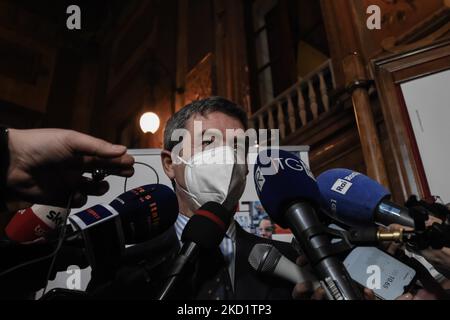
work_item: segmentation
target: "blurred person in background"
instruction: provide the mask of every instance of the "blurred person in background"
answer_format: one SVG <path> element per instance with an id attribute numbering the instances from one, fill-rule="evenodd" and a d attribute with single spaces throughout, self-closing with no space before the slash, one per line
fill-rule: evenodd
<path id="1" fill-rule="evenodd" d="M 275 227 L 271 220 L 267 218 L 265 218 L 260 221 L 258 229 L 258 233 L 262 238 L 271 239 L 274 233 Z"/>

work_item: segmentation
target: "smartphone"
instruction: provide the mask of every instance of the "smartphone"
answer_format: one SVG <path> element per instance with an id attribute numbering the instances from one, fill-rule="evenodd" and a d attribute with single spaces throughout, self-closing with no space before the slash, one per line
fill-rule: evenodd
<path id="1" fill-rule="evenodd" d="M 362 286 L 373 290 L 377 297 L 384 300 L 394 300 L 405 293 L 415 282 L 416 272 L 415 270 L 386 253 L 374 247 L 357 247 L 348 255 L 344 261 L 345 266 L 352 279 Z"/>

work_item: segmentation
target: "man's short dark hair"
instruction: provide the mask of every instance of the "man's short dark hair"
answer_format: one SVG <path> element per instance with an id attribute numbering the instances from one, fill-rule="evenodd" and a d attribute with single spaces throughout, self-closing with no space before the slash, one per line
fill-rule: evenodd
<path id="1" fill-rule="evenodd" d="M 174 131 L 178 129 L 185 129 L 187 121 L 196 115 L 206 116 L 211 113 L 216 112 L 220 112 L 238 120 L 241 122 L 246 131 L 248 128 L 248 118 L 246 113 L 242 107 L 222 97 L 211 97 L 204 99 L 195 101 L 185 106 L 171 117 L 167 123 L 164 133 L 164 149 L 170 151 L 180 142 L 178 141 L 172 141 L 171 137 Z"/>

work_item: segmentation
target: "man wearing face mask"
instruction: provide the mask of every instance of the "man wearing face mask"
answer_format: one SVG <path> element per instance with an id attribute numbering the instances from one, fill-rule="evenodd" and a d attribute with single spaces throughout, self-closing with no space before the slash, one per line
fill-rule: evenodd
<path id="1" fill-rule="evenodd" d="M 243 109 L 228 100 L 218 97 L 213 97 L 191 103 L 172 116 L 166 126 L 164 136 L 164 149 L 161 155 L 163 169 L 172 182 L 179 204 L 179 216 L 173 228 L 157 238 L 129 249 L 123 267 L 118 273 L 115 280 L 108 284 L 102 284 L 99 288 L 93 288 L 93 292 L 107 298 L 136 299 L 153 299 L 159 296 L 160 290 L 167 280 L 166 276 L 182 245 L 181 236 L 186 225 L 197 209 L 206 203 L 212 201 L 222 204 L 228 211 L 234 214 L 245 188 L 248 171 L 245 148 L 240 137 L 239 129 L 243 134 L 247 128 L 247 116 Z M 254 246 L 259 243 L 267 243 L 273 245 L 285 256 L 295 263 L 297 254 L 290 244 L 265 239 L 246 232 L 233 218 L 219 249 L 201 252 L 193 269 L 189 269 L 170 298 L 178 300 L 262 300 L 317 299 L 323 298 L 323 292 L 312 292 L 312 283 L 303 283 L 295 286 L 281 279 L 261 274 L 253 270 L 248 262 L 249 255 Z M 227 136 L 227 130 L 235 132 L 233 137 Z M 238 136 L 236 143 L 234 136 Z"/>
<path id="2" fill-rule="evenodd" d="M 226 136 L 226 130 L 247 130 L 247 117 L 243 109 L 231 102 L 219 97 L 213 97 L 203 100 L 197 101 L 183 108 L 170 119 L 165 129 L 164 150 L 162 154 L 162 161 L 165 172 L 172 181 L 178 198 L 180 213 L 175 225 L 175 229 L 179 242 L 184 228 L 197 209 L 211 200 L 223 204 L 225 208 L 234 213 L 245 188 L 248 171 L 245 159 L 245 147 Z M 199 261 L 199 278 L 195 280 L 197 288 L 192 299 L 234 299 L 238 300 L 253 299 L 292 299 L 293 285 L 282 280 L 261 275 L 252 270 L 248 262 L 248 257 L 254 245 L 258 243 L 269 243 L 274 245 L 286 256 L 295 262 L 296 254 L 289 244 L 277 242 L 255 236 L 246 232 L 232 219 L 230 226 L 220 246 L 219 257 L 208 257 Z M 183 128 L 187 134 L 181 143 L 177 139 L 173 139 L 175 131 Z M 218 268 L 214 261 L 223 261 Z M 201 126 L 201 130 L 196 130 L 195 126 Z M 200 141 L 196 147 L 194 141 Z"/>

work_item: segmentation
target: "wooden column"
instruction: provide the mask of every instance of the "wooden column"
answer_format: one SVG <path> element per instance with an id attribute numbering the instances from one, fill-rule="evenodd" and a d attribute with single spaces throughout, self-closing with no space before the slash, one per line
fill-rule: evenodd
<path id="1" fill-rule="evenodd" d="M 326 33 L 329 45 L 337 87 L 340 88 L 345 85 L 345 77 L 342 66 L 342 60 L 349 54 L 356 51 L 361 52 L 361 45 L 358 38 L 356 27 L 354 21 L 354 17 L 352 9 L 353 5 L 352 0 L 320 0 Z"/>
<path id="2" fill-rule="evenodd" d="M 387 177 L 387 173 L 383 156 L 372 111 L 368 92 L 366 71 L 360 56 L 356 52 L 344 58 L 343 63 L 343 68 L 347 85 L 351 92 L 353 105 L 359 133 L 363 154 L 367 169 L 367 175 L 376 180 L 384 186 L 389 187 L 389 182 Z"/>
<path id="3" fill-rule="evenodd" d="M 384 185 L 384 186 L 389 187 L 385 164 L 377 133 L 376 126 L 371 108 L 370 101 L 366 85 L 368 79 L 364 65 L 368 58 L 354 53 L 357 52 L 364 53 L 364 45 L 360 42 L 360 38 L 358 34 L 358 25 L 355 19 L 355 4 L 350 0 L 321 0 L 321 6 L 330 47 L 331 56 L 333 60 L 337 85 L 339 87 L 346 86 L 351 88 L 355 117 L 357 121 L 358 129 L 363 153 L 368 175 Z"/>
<path id="4" fill-rule="evenodd" d="M 215 45 L 216 63 L 217 89 L 217 94 L 233 100 L 244 107 L 248 113 L 250 113 L 249 78 L 248 72 L 246 43 L 244 17 L 244 5 L 242 0 L 214 0 L 215 26 L 215 33 L 216 41 Z"/>

